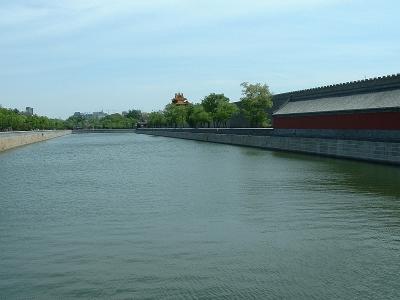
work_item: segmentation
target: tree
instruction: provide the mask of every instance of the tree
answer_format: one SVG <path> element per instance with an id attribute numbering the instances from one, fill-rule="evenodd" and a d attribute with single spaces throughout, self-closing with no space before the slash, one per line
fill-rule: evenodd
<path id="1" fill-rule="evenodd" d="M 95 117 L 91 115 L 82 115 L 72 116 L 67 119 L 65 123 L 68 128 L 73 129 L 103 129 L 101 128 L 110 129 L 128 129 L 136 127 L 137 119 L 125 116 L 118 113 L 108 115 L 102 118 Z"/>
<path id="2" fill-rule="evenodd" d="M 69 129 L 73 129 L 86 128 L 85 125 L 85 119 L 83 116 L 79 115 L 77 116 L 70 116 L 66 121 L 67 126 Z"/>
<path id="3" fill-rule="evenodd" d="M 165 107 L 164 114 L 167 124 L 176 128 L 177 127 L 183 127 L 185 124 L 187 117 L 188 108 L 184 105 L 177 105 L 170 103 L 172 104 L 169 104 Z"/>
<path id="4" fill-rule="evenodd" d="M 163 112 L 151 112 L 148 116 L 148 126 L 151 127 L 161 127 L 165 125 L 166 124 L 166 120 L 164 116 Z"/>
<path id="5" fill-rule="evenodd" d="M 267 110 L 272 107 L 272 95 L 269 90 L 269 87 L 265 84 L 255 83 L 257 84 L 250 84 L 246 82 L 241 83 L 242 89 L 241 107 L 244 115 L 249 121 L 252 127 L 264 127 L 270 125 L 270 121 L 267 114 Z"/>
<path id="6" fill-rule="evenodd" d="M 131 111 L 130 109 L 126 115 L 126 117 L 140 121 L 141 119 L 142 121 L 142 114 L 141 110 L 137 110 L 133 109 Z"/>
<path id="7" fill-rule="evenodd" d="M 21 112 L 16 109 L 8 109 L 0 107 L 0 131 L 7 130 L 21 130 L 23 131 L 37 129 L 66 129 L 66 123 L 62 120 L 54 119 L 50 119 L 44 116 L 36 116 L 38 115 L 28 116 L 24 114 L 26 113 Z"/>
<path id="8" fill-rule="evenodd" d="M 203 99 L 201 103 L 203 106 L 205 111 L 209 113 L 213 121 L 214 125 L 214 126 L 219 125 L 216 123 L 220 123 L 216 120 L 217 107 L 218 108 L 219 103 L 229 103 L 229 98 L 228 98 L 223 94 L 219 94 L 211 93 Z"/>
<path id="9" fill-rule="evenodd" d="M 223 101 L 219 101 L 215 112 L 213 118 L 217 125 L 217 127 L 221 127 L 219 126 L 222 125 L 227 128 L 227 121 L 232 118 L 232 116 L 236 114 L 239 110 L 237 106 L 233 103 L 231 103 Z"/>
<path id="10" fill-rule="evenodd" d="M 203 127 L 207 123 L 209 127 L 209 125 L 212 120 L 210 113 L 206 112 L 202 104 L 194 104 L 190 109 L 189 115 L 188 117 L 188 121 L 190 125 L 197 128 L 199 124 Z"/>
<path id="11" fill-rule="evenodd" d="M 102 119 L 101 120 L 104 128 L 109 129 L 123 129 L 132 128 L 136 125 L 136 121 L 135 119 L 127 118 L 121 115 L 121 114 L 116 113 L 107 116 Z"/>
<path id="12" fill-rule="evenodd" d="M 219 94 L 211 93 L 203 99 L 201 103 L 203 106 L 205 111 L 212 114 L 215 113 L 219 102 L 223 101 L 224 102 L 229 102 L 229 98 L 225 97 L 225 95 L 223 94 Z"/>

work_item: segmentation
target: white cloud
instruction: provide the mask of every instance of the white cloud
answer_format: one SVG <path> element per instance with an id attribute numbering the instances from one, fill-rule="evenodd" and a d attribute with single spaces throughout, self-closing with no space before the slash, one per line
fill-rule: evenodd
<path id="1" fill-rule="evenodd" d="M 37 37 L 63 34 L 97 24 L 109 18 L 115 18 L 129 15 L 133 16 L 146 13 L 155 16 L 145 23 L 155 26 L 160 22 L 159 26 L 174 26 L 199 24 L 224 20 L 253 14 L 262 15 L 268 15 L 288 10 L 306 9 L 312 7 L 323 5 L 327 5 L 341 0 L 268 0 L 264 1 L 258 0 L 241 0 L 219 1 L 205 0 L 201 1 L 175 0 L 156 0 L 146 1 L 124 0 L 65 0 L 59 1 L 41 0 L 32 5 L 30 1 L 18 1 L 13 4 L 0 5 L 0 30 L 4 27 L 10 28 L 20 26 L 21 38 Z"/>
<path id="2" fill-rule="evenodd" d="M 148 3 L 144 1 L 134 1 L 118 0 L 114 1 L 96 0 L 66 0 L 62 1 L 37 1 L 34 6 L 27 2 L 22 2 L 5 5 L 0 5 L 0 32 L 2 35 L 2 42 L 13 42 L 24 41 L 46 37 L 58 36 L 90 27 L 105 21 L 110 18 L 117 18 L 129 14 L 134 14 L 143 13 L 152 9 L 158 6 L 162 7 L 162 1 L 155 1 Z"/>
<path id="3" fill-rule="evenodd" d="M 42 7 L 33 7 L 21 5 L 15 5 L 11 6 L 6 6 L 0 7 L 0 26 L 11 26 L 25 23 L 45 17 L 49 15 L 49 9 Z"/>

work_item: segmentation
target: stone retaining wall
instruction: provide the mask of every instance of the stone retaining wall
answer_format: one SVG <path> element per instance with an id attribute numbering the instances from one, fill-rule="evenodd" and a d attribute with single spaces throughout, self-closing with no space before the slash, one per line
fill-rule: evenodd
<path id="1" fill-rule="evenodd" d="M 47 131 L 32 131 L 22 132 L 24 131 L 16 132 L 0 132 L 0 152 L 3 151 L 20 146 L 34 143 L 47 140 L 58 137 L 66 135 L 72 132 L 69 130 L 51 130 Z"/>
<path id="2" fill-rule="evenodd" d="M 255 147 L 273 150 L 297 152 L 336 157 L 392 164 L 400 164 L 400 142 L 391 142 L 360 140 L 298 137 L 288 136 L 275 136 L 271 135 L 265 136 L 228 134 L 206 133 L 200 133 L 180 131 L 168 131 L 145 129 L 137 130 L 137 133 L 161 136 L 202 141 Z"/>

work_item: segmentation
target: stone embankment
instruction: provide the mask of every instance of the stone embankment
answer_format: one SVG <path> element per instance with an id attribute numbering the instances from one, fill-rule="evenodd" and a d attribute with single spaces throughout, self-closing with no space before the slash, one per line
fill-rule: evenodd
<path id="1" fill-rule="evenodd" d="M 69 130 L 49 130 L 47 131 L 22 131 L 4 132 L 0 132 L 0 152 L 3 151 L 24 145 L 35 143 L 70 134 L 72 132 Z"/>
<path id="2" fill-rule="evenodd" d="M 310 154 L 375 162 L 400 165 L 400 141 L 398 138 L 399 133 L 393 134 L 386 133 L 388 140 L 382 139 L 383 133 L 380 138 L 372 138 L 378 134 L 372 132 L 366 134 L 361 138 L 353 137 L 347 133 L 348 136 L 330 133 L 324 138 L 322 134 L 317 137 L 307 136 L 300 133 L 281 132 L 270 129 L 228 129 L 218 130 L 214 129 L 210 130 L 160 129 L 138 129 L 136 133 L 168 137 L 227 144 L 262 148 L 272 150 L 306 153 Z"/>

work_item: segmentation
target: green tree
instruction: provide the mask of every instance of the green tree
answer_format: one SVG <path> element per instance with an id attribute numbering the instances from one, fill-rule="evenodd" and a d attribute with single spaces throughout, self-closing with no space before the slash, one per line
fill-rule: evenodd
<path id="1" fill-rule="evenodd" d="M 205 111 L 209 113 L 215 126 L 218 126 L 219 122 L 217 120 L 216 116 L 218 105 L 221 103 L 229 103 L 229 98 L 228 98 L 223 94 L 219 94 L 211 93 L 203 99 L 201 103 L 203 106 Z"/>
<path id="2" fill-rule="evenodd" d="M 67 127 L 71 129 L 103 129 L 101 128 L 108 129 L 128 129 L 136 127 L 137 119 L 132 118 L 116 113 L 114 114 L 108 115 L 103 118 L 97 118 L 97 117 L 81 115 L 69 117 L 65 122 Z"/>
<path id="3" fill-rule="evenodd" d="M 229 98 L 225 97 L 224 94 L 218 94 L 212 93 L 202 99 L 201 103 L 203 106 L 205 111 L 212 114 L 215 113 L 216 110 L 219 102 L 223 101 L 225 102 L 229 102 Z"/>
<path id="4" fill-rule="evenodd" d="M 242 89 L 241 108 L 244 115 L 249 121 L 252 127 L 265 127 L 271 124 L 266 111 L 272 107 L 272 95 L 269 90 L 269 87 L 265 84 L 255 83 L 257 84 L 250 84 L 246 82 L 241 83 Z"/>
<path id="5" fill-rule="evenodd" d="M 102 119 L 101 119 L 103 126 L 103 128 L 110 129 L 125 129 L 132 128 L 136 125 L 136 120 L 129 118 L 127 118 L 118 113 L 117 113 L 106 116 Z"/>
<path id="6" fill-rule="evenodd" d="M 177 105 L 170 103 L 172 104 L 169 104 L 165 107 L 164 114 L 167 124 L 176 128 L 177 127 L 182 127 L 185 125 L 187 117 L 188 109 L 186 105 Z"/>
<path id="7" fill-rule="evenodd" d="M 126 115 L 126 117 L 140 121 L 142 121 L 142 117 L 143 118 L 141 110 L 137 110 L 133 109 L 131 111 L 130 109 Z"/>
<path id="8" fill-rule="evenodd" d="M 194 104 L 190 109 L 189 115 L 188 117 L 188 121 L 191 126 L 196 128 L 200 125 L 202 128 L 206 123 L 209 127 L 210 122 L 212 121 L 211 114 L 205 111 L 205 110 L 202 104 Z"/>
<path id="9" fill-rule="evenodd" d="M 84 117 L 80 115 L 78 116 L 70 116 L 66 121 L 67 128 L 71 129 L 75 129 L 84 128 Z"/>
<path id="10" fill-rule="evenodd" d="M 43 130 L 46 129 L 66 129 L 66 123 L 62 120 L 54 119 L 50 119 L 44 116 L 39 116 L 35 115 L 31 116 L 28 116 L 21 112 L 16 109 L 8 109 L 0 107 L 0 131 L 9 130 L 20 130 L 24 131 L 28 130 L 39 129 Z"/>
<path id="11" fill-rule="evenodd" d="M 163 112 L 151 112 L 148 116 L 148 126 L 151 127 L 161 127 L 165 125 L 166 124 L 166 120 L 164 116 Z"/>
<path id="12" fill-rule="evenodd" d="M 225 127 L 227 127 L 227 121 L 231 119 L 239 110 L 236 104 L 223 101 L 219 101 L 215 112 L 213 118 L 219 128 L 222 124 Z"/>

